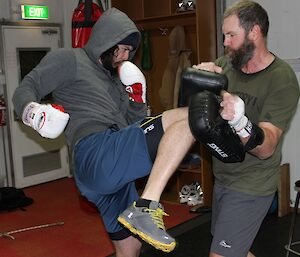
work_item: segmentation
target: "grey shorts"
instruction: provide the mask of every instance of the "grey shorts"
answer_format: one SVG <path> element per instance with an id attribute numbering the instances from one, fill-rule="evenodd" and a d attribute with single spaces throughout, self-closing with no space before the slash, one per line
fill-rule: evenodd
<path id="1" fill-rule="evenodd" d="M 268 211 L 272 203 L 275 194 L 273 194 L 266 196 L 254 196 L 228 189 L 215 184 L 214 188 L 212 214 L 212 218 L 211 231 L 213 238 L 210 251 L 225 257 L 246 257 L 260 227 L 262 222 Z"/>

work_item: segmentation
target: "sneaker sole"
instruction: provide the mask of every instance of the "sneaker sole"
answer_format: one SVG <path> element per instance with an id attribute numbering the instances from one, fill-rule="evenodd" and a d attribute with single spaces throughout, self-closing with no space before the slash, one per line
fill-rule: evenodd
<path id="1" fill-rule="evenodd" d="M 138 230 L 131 226 L 131 224 L 127 222 L 124 218 L 120 217 L 118 217 L 118 221 L 122 224 L 134 234 L 137 235 L 143 240 L 157 249 L 166 252 L 170 252 L 175 249 L 176 243 L 174 242 L 170 244 L 164 244 L 150 237 L 146 234 Z"/>

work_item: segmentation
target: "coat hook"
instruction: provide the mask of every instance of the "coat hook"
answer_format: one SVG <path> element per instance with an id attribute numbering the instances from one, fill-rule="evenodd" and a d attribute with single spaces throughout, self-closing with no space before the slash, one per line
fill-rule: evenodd
<path id="1" fill-rule="evenodd" d="M 160 32 L 161 30 L 161 35 L 167 35 L 168 28 L 159 28 Z"/>

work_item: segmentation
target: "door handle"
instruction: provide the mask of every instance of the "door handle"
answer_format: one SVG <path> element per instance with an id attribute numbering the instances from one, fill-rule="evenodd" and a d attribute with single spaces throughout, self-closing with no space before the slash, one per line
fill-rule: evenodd
<path id="1" fill-rule="evenodd" d="M 42 34 L 46 34 L 51 35 L 52 34 L 56 34 L 59 32 L 55 29 L 44 29 L 43 31 L 42 29 Z"/>

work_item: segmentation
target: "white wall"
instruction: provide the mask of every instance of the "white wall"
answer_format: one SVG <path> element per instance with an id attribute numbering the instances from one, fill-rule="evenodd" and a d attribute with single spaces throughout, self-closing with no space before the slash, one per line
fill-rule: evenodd
<path id="1" fill-rule="evenodd" d="M 20 5 L 23 4 L 42 5 L 49 6 L 49 20 L 45 21 L 41 21 L 46 23 L 50 22 L 57 23 L 61 23 L 63 20 L 63 16 L 62 14 L 63 8 L 61 8 L 61 4 L 60 1 L 58 1 L 44 0 L 41 4 L 41 1 L 33 0 L 30 1 L 26 0 L 21 1 L 17 0 L 9 0 L 11 1 L 4 0 L 0 0 L 0 4 L 1 8 L 0 13 L 1 17 L 8 19 L 11 21 L 19 21 L 21 12 Z M 2 5 L 6 7 L 2 9 Z"/>
<path id="2" fill-rule="evenodd" d="M 44 5 L 49 7 L 49 20 L 41 20 L 37 22 L 42 23 L 58 23 L 62 25 L 63 30 L 64 42 L 66 47 L 71 47 L 71 20 L 73 11 L 76 7 L 78 3 L 78 0 L 46 0 L 42 1 L 36 0 L 8 0 L 10 1 L 4 0 L 0 0 L 0 19 L 4 19 L 8 21 L 21 21 L 21 17 L 20 6 L 21 4 Z M 22 21 L 30 23 L 33 21 Z"/>
<path id="3" fill-rule="evenodd" d="M 293 204 L 295 201 L 296 196 L 296 192 L 294 189 L 294 182 L 300 179 L 299 167 L 300 169 L 300 148 L 299 150 L 300 139 L 299 135 L 300 129 L 300 104 L 298 104 L 298 108 L 293 120 L 290 128 L 284 140 L 283 149 L 283 154 L 282 163 L 290 163 L 290 190 L 291 200 Z M 299 83 L 300 83 L 300 72 L 296 73 Z"/>

